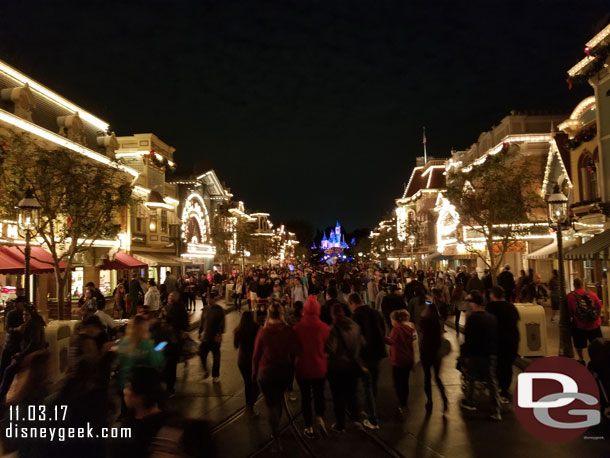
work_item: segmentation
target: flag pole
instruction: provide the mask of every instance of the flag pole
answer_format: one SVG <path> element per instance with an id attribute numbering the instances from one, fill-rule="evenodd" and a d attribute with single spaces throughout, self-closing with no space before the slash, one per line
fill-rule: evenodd
<path id="1" fill-rule="evenodd" d="M 427 141 L 425 131 L 425 127 L 423 127 L 423 141 L 424 159 L 424 166 L 427 162 L 427 149 L 426 145 Z"/>

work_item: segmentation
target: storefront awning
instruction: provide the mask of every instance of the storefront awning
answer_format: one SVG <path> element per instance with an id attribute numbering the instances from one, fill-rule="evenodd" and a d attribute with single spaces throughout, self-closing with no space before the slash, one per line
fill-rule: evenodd
<path id="1" fill-rule="evenodd" d="M 16 259 L 12 257 L 8 254 L 0 251 L 0 274 L 24 274 L 24 264 L 20 262 Z"/>
<path id="2" fill-rule="evenodd" d="M 182 266 L 185 262 L 179 258 L 170 254 L 155 252 L 133 252 L 132 255 L 137 259 L 141 261 L 146 263 L 149 267 L 177 267 Z"/>
<path id="3" fill-rule="evenodd" d="M 608 255 L 605 251 L 610 245 L 610 229 L 608 229 L 603 232 L 595 236 L 584 244 L 577 247 L 565 254 L 565 259 L 572 260 L 599 259 L 608 259 Z"/>
<path id="4" fill-rule="evenodd" d="M 101 270 L 123 270 L 145 268 L 149 266 L 146 263 L 142 262 L 135 258 L 120 250 L 116 255 L 114 260 L 112 261 L 105 259 L 102 265 Z"/>
<path id="5" fill-rule="evenodd" d="M 50 273 L 54 272 L 53 261 L 52 255 L 39 246 L 32 246 L 31 249 L 30 266 L 30 270 L 32 274 Z M 1 246 L 0 250 L 6 254 L 19 262 L 24 266 L 23 269 L 25 269 L 25 254 L 24 256 L 25 247 L 7 246 Z M 63 260 L 60 264 L 60 269 L 64 271 L 66 264 Z"/>
<path id="6" fill-rule="evenodd" d="M 527 255 L 527 260 L 548 260 L 556 258 L 558 249 L 556 240 L 550 244 L 543 247 Z M 572 247 L 577 244 L 577 240 L 563 240 L 563 247 L 564 249 Z"/>

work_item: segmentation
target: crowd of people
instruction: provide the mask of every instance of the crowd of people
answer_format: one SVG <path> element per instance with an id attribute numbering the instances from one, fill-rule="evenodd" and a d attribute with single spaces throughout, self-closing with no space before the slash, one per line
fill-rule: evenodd
<path id="1" fill-rule="evenodd" d="M 380 429 L 377 395 L 381 361 L 389 355 L 398 415 L 409 415 L 409 385 L 414 366 L 419 362 L 423 370 L 426 413 L 433 412 L 432 376 L 443 403 L 439 410 L 444 415 L 450 406 L 441 376 L 442 359 L 452 352 L 452 343 L 444 336 L 447 318 L 454 315 L 460 353 L 457 366 L 463 373 L 464 396 L 459 405 L 467 411 L 477 410 L 475 387 L 482 382 L 487 386 L 492 407 L 490 419 L 502 420 L 501 406 L 511 401 L 512 368 L 519 347 L 518 313 L 513 301 L 545 297 L 539 276 L 530 271 L 529 278 L 515 280 L 507 266 L 499 276 L 496 286 L 485 272 L 465 269 L 442 271 L 380 268 L 342 263 L 334 268 L 259 268 L 233 274 L 230 284 L 221 274 L 201 273 L 177 276 L 168 271 L 161 286 L 151 279 L 145 282 L 136 274 L 120 282 L 113 295 L 114 307 L 110 314 L 105 313 L 106 299 L 91 282 L 79 302 L 82 318 L 71 340 L 68 375 L 56 392 L 47 391 L 49 355 L 45 347 L 44 321 L 23 297 L 16 298 L 15 308 L 6 315 L 6 337 L 0 368 L 0 400 L 1 406 L 42 404 L 69 406 L 68 425 L 88 423 L 101 427 L 121 423 L 133 429 L 133 439 L 117 441 L 71 441 L 70 454 L 79 449 L 83 456 L 149 456 L 160 442 L 169 427 L 173 432 L 171 445 L 187 456 L 212 456 L 213 446 L 205 423 L 189 421 L 165 409 L 166 400 L 175 395 L 176 369 L 181 359 L 199 355 L 204 377 L 220 383 L 221 343 L 226 332 L 225 309 L 217 302 L 225 287 L 241 319 L 233 332 L 233 344 L 238 350 L 238 366 L 243 378 L 247 415 L 257 417 L 255 402 L 262 392 L 275 445 L 280 450 L 279 432 L 285 393 L 294 401 L 294 386 L 299 386 L 305 437 L 345 432 L 349 419 L 355 429 Z M 574 328 L 574 343 L 582 361 L 582 349 L 599 336 L 601 302 L 576 279 L 567 300 Z M 5 447 L 18 449 L 23 456 L 60 456 L 69 444 L 43 445 L 41 441 L 6 441 Z M 203 305 L 197 343 L 189 334 L 190 317 L 199 296 Z M 327 426 L 326 385 L 333 405 L 333 421 Z M 114 318 L 129 318 L 126 328 Z M 467 314 L 463 332 L 459 315 Z M 212 354 L 211 375 L 206 360 Z"/>

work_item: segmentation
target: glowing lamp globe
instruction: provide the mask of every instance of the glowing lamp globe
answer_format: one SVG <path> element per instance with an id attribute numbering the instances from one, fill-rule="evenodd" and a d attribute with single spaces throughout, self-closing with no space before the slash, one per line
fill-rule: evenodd
<path id="1" fill-rule="evenodd" d="M 39 220 L 39 215 L 41 206 L 37 199 L 34 196 L 32 190 L 27 190 L 24 198 L 18 203 L 18 224 L 20 228 L 25 231 L 32 231 L 38 226 Z"/>
<path id="2" fill-rule="evenodd" d="M 568 213 L 568 199 L 563 193 L 559 191 L 559 187 L 555 185 L 554 193 L 549 196 L 547 200 L 548 212 L 548 216 L 550 221 L 554 224 L 563 224 L 568 221 L 569 216 Z"/>

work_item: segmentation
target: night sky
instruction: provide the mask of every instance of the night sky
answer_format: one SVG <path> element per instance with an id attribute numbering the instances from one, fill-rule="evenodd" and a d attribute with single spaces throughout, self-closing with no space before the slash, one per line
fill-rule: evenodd
<path id="1" fill-rule="evenodd" d="M 512 109 L 569 113 L 582 98 L 593 93 L 587 85 L 567 91 L 566 70 L 582 58 L 584 45 L 609 19 L 608 1 L 563 0 L 481 1 L 252 1 L 117 1 L 47 1 L 2 2 L 0 13 L 0 58 L 109 122 L 118 136 L 151 131 L 177 149 L 175 158 L 183 172 L 199 162 L 213 167 L 240 200 L 251 210 L 270 211 L 274 222 L 301 218 L 321 228 L 334 224 L 337 218 L 348 228 L 374 226 L 400 195 L 422 146 L 422 125 L 427 127 L 428 153 L 446 158 L 451 148 L 466 148 Z"/>

